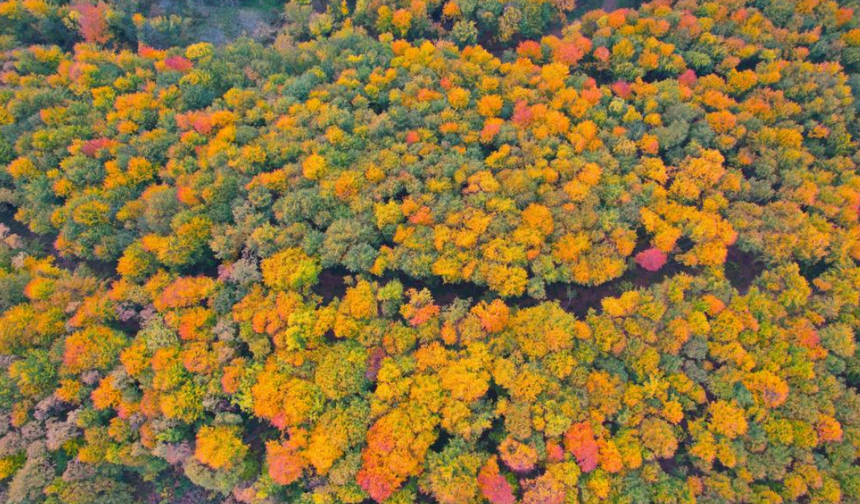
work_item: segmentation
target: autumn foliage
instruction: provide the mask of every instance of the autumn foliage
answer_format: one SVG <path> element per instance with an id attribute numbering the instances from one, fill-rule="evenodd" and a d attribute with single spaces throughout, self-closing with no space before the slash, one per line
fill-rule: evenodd
<path id="1" fill-rule="evenodd" d="M 853 1 L 664 1 L 590 13 L 565 0 L 286 2 L 281 28 L 270 45 L 243 39 L 219 47 L 206 42 L 180 43 L 181 18 L 148 14 L 141 2 L 0 1 L 0 501 L 21 504 L 244 503 L 666 503 L 860 503 L 860 175 L 859 170 L 860 24 Z"/>

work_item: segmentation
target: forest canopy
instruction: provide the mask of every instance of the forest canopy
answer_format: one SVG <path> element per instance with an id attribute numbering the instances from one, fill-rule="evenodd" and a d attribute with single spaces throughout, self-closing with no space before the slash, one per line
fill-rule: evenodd
<path id="1" fill-rule="evenodd" d="M 656 0 L 649 2 L 546 0 L 399 0 L 239 2 L 225 9 L 277 8 L 278 26 L 219 44 L 204 40 L 206 23 L 168 1 L 0 0 L 0 501 L 18 504 L 408 504 L 575 504 L 860 503 L 860 148 L 860 4 L 833 0 Z"/>

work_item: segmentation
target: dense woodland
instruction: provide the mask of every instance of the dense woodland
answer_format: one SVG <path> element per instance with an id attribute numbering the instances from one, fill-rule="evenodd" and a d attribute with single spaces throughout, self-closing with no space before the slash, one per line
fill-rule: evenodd
<path id="1" fill-rule="evenodd" d="M 860 4 L 833 0 L 657 0 L 639 5 L 558 0 L 384 0 L 275 2 L 281 18 L 275 34 L 216 45 L 194 39 L 194 17 L 161 13 L 146 1 L 4 0 L 0 6 L 0 501 L 15 504 L 355 504 L 359 503 L 524 504 L 860 503 L 860 125 Z"/>

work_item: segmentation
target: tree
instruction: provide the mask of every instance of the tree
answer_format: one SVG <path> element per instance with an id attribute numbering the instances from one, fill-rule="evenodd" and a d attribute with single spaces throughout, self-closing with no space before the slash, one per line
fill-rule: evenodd
<path id="1" fill-rule="evenodd" d="M 264 283 L 273 289 L 286 290 L 299 290 L 314 285 L 320 272 L 319 262 L 311 258 L 300 249 L 296 248 L 290 248 L 261 261 L 261 267 Z"/>
<path id="2" fill-rule="evenodd" d="M 488 460 L 482 468 L 478 475 L 477 480 L 478 484 L 483 496 L 493 504 L 513 504 L 516 500 L 511 485 L 499 471 L 499 465 L 494 457 Z"/>
<path id="3" fill-rule="evenodd" d="M 651 248 L 638 253 L 635 257 L 637 264 L 641 267 L 649 271 L 659 271 L 665 264 L 667 260 L 666 254 L 658 248 Z"/>
<path id="4" fill-rule="evenodd" d="M 476 476 L 481 464 L 481 456 L 471 452 L 461 439 L 449 444 L 441 453 L 432 453 L 428 456 L 427 465 L 428 472 L 422 477 L 422 487 L 436 498 L 438 502 L 451 504 L 456 503 L 473 501 L 478 495 L 478 487 Z"/>
<path id="5" fill-rule="evenodd" d="M 116 362 L 120 352 L 127 342 L 123 334 L 104 326 L 93 326 L 71 334 L 65 341 L 65 350 L 63 356 L 63 370 L 69 373 L 76 374 L 89 370 L 106 370 Z"/>
<path id="6" fill-rule="evenodd" d="M 573 454 L 577 461 L 582 471 L 586 473 L 595 469 L 599 461 L 599 446 L 589 423 L 587 422 L 579 422 L 571 426 L 564 436 L 564 442 L 565 448 Z"/>
<path id="7" fill-rule="evenodd" d="M 203 426 L 197 433 L 195 453 L 194 455 L 197 460 L 215 469 L 228 470 L 232 468 L 246 456 L 249 448 L 241 441 L 239 426 Z"/>

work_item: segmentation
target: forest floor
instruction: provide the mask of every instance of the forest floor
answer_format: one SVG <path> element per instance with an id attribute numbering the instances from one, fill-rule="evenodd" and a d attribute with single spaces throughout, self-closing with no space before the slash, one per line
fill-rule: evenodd
<path id="1" fill-rule="evenodd" d="M 191 36 L 196 40 L 207 42 L 217 45 L 225 45 L 241 37 L 247 37 L 263 42 L 273 40 L 281 26 L 284 0 L 156 0 L 150 10 L 150 16 L 175 14 L 192 19 L 194 23 Z M 620 8 L 637 8 L 643 0 L 580 0 L 570 18 L 575 19 L 592 10 L 599 9 L 610 12 Z M 322 11 L 322 4 L 314 2 L 315 7 Z"/>
<path id="2" fill-rule="evenodd" d="M 261 41 L 272 41 L 280 27 L 283 2 L 279 0 L 217 0 L 213 1 L 197 0 L 159 0 L 153 5 L 151 15 L 164 15 L 177 14 L 194 20 L 192 38 L 215 45 L 225 45 L 241 37 L 247 37 Z"/>
<path id="3" fill-rule="evenodd" d="M 82 266 L 88 267 L 89 272 L 103 279 L 109 279 L 116 276 L 116 261 L 105 262 L 105 261 L 88 260 L 73 258 L 61 255 L 55 246 L 56 236 L 35 233 L 14 218 L 15 208 L 6 203 L 0 203 L 0 225 L 6 228 L 10 234 L 18 235 L 22 240 L 25 246 L 23 251 L 37 256 L 52 255 L 57 266 L 68 271 L 73 272 Z"/>
<path id="4" fill-rule="evenodd" d="M 645 0 L 577 0 L 576 7 L 570 17 L 572 19 L 576 19 L 588 12 L 594 10 L 601 9 L 606 12 L 611 12 L 617 9 L 626 8 L 638 8 Z"/>
<path id="5" fill-rule="evenodd" d="M 657 272 L 648 271 L 640 267 L 632 266 L 620 277 L 596 286 L 559 283 L 548 284 L 545 288 L 546 298 L 538 299 L 526 295 L 506 300 L 509 306 L 527 307 L 536 305 L 546 300 L 557 301 L 562 309 L 583 319 L 592 308 L 600 313 L 603 300 L 607 297 L 615 297 L 633 289 L 647 289 L 679 274 L 697 275 L 700 271 L 672 260 Z M 435 279 L 419 279 L 397 274 L 390 274 L 378 280 L 382 285 L 395 279 L 401 282 L 404 289 L 429 290 L 436 304 L 444 307 L 459 299 L 470 299 L 474 302 L 492 299 L 493 295 L 488 288 L 472 283 L 444 284 Z M 746 294 L 753 282 L 765 269 L 765 265 L 752 254 L 741 251 L 736 245 L 729 248 L 725 267 L 726 277 L 734 288 L 741 294 Z M 323 269 L 313 290 L 327 302 L 335 298 L 343 298 L 350 283 L 350 273 L 342 268 Z"/>

